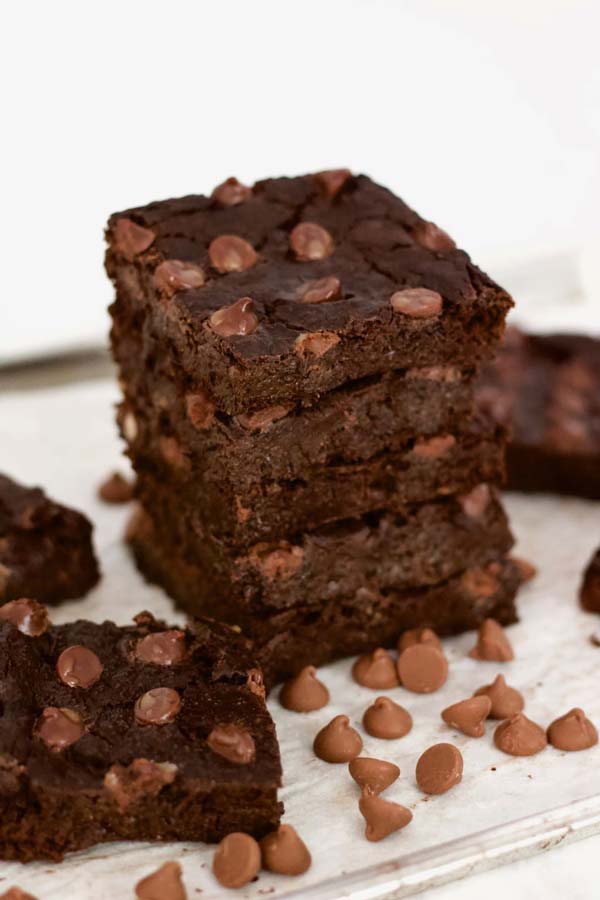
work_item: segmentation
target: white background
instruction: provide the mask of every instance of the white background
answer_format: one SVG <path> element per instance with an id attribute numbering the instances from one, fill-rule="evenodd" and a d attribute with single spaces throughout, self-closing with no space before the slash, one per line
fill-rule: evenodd
<path id="1" fill-rule="evenodd" d="M 2 252 L 0 360 L 54 347 L 104 341 L 110 289 L 102 271 L 102 229 L 109 212 L 158 198 L 208 190 L 230 173 L 249 181 L 272 174 L 294 174 L 326 167 L 349 166 L 391 186 L 422 213 L 444 225 L 492 273 L 498 259 L 544 255 L 587 245 L 597 257 L 600 246 L 600 68 L 597 64 L 600 4 L 591 0 L 233 0 L 129 0 L 21 2 L 0 5 L 0 72 L 3 97 L 0 202 L 0 245 Z"/>

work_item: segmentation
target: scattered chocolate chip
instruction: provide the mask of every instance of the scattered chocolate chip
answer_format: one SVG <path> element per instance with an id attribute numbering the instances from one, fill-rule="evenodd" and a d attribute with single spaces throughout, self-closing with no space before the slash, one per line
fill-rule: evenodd
<path id="1" fill-rule="evenodd" d="M 476 644 L 469 653 L 470 657 L 478 660 L 487 661 L 494 661 L 498 662 L 509 661 L 514 658 L 514 652 L 502 626 L 495 619 L 486 619 L 480 626 L 478 632 L 478 639 Z"/>
<path id="2" fill-rule="evenodd" d="M 37 637 L 45 633 L 50 624 L 47 608 L 35 600 L 27 598 L 20 598 L 0 606 L 0 619 L 9 622 L 22 633 L 30 637 Z"/>
<path id="3" fill-rule="evenodd" d="M 122 812 L 130 805 L 145 798 L 158 796 L 163 787 L 174 782 L 178 771 L 177 766 L 168 762 L 157 762 L 143 758 L 133 759 L 129 765 L 113 764 L 106 773 L 103 780 L 104 786 Z"/>
<path id="4" fill-rule="evenodd" d="M 405 315 L 411 318 L 430 318 L 438 316 L 442 312 L 443 298 L 439 293 L 425 288 L 407 288 L 393 293 L 390 299 L 393 312 Z"/>
<path id="5" fill-rule="evenodd" d="M 225 837 L 218 846 L 213 858 L 213 873 L 218 882 L 226 888 L 240 888 L 247 884 L 255 878 L 260 870 L 261 864 L 261 854 L 259 844 L 249 835 L 239 832 L 233 832 Z"/>
<path id="6" fill-rule="evenodd" d="M 216 407 L 205 391 L 197 390 L 196 392 L 187 394 L 185 399 L 187 415 L 193 427 L 197 430 L 205 430 L 211 427 L 214 421 Z"/>
<path id="7" fill-rule="evenodd" d="M 491 494 L 488 484 L 480 484 L 471 490 L 470 492 L 459 497 L 459 501 L 465 514 L 470 518 L 479 519 L 483 516 L 490 502 Z"/>
<path id="8" fill-rule="evenodd" d="M 96 654 L 84 646 L 76 645 L 64 649 L 58 658 L 56 665 L 56 671 L 61 681 L 69 687 L 87 689 L 96 683 L 102 675 L 103 665 Z"/>
<path id="9" fill-rule="evenodd" d="M 181 707 L 181 700 L 177 690 L 165 687 L 158 687 L 148 691 L 136 700 L 134 710 L 135 718 L 141 725 L 154 725 L 160 726 L 173 722 Z"/>
<path id="10" fill-rule="evenodd" d="M 398 686 L 399 682 L 395 663 L 389 653 L 383 648 L 378 648 L 372 652 L 359 657 L 355 662 L 352 668 L 352 676 L 359 685 L 376 690 L 390 689 Z"/>
<path id="11" fill-rule="evenodd" d="M 50 750 L 58 752 L 72 745 L 83 736 L 85 729 L 80 715 L 74 710 L 66 708 L 46 707 L 41 713 L 36 726 L 36 733 Z"/>
<path id="12" fill-rule="evenodd" d="M 174 861 L 170 861 L 165 863 L 158 869 L 138 882 L 135 887 L 136 899 L 141 900 L 186 900 L 187 894 L 182 879 L 182 870 L 180 864 Z"/>
<path id="13" fill-rule="evenodd" d="M 363 745 L 362 740 L 358 732 L 350 726 L 348 715 L 337 715 L 324 728 L 319 731 L 314 740 L 313 747 L 316 756 L 328 763 L 346 763 L 360 754 Z"/>
<path id="14" fill-rule="evenodd" d="M 461 753 L 454 745 L 447 743 L 438 743 L 427 749 L 419 758 L 416 768 L 416 779 L 419 787 L 425 794 L 443 794 L 461 781 L 463 772 L 463 759 Z"/>
<path id="15" fill-rule="evenodd" d="M 275 405 L 261 409 L 252 413 L 241 414 L 236 417 L 236 420 L 241 427 L 250 431 L 258 431 L 265 432 L 275 422 L 285 417 L 290 411 L 292 407 Z"/>
<path id="16" fill-rule="evenodd" d="M 549 743 L 559 750 L 568 751 L 578 751 L 590 748 L 598 743 L 598 732 L 594 725 L 586 716 L 581 708 L 573 708 L 569 712 L 553 721 L 547 730 L 547 736 Z"/>
<path id="17" fill-rule="evenodd" d="M 419 644 L 408 647 L 400 654 L 397 664 L 400 683 L 407 689 L 417 693 L 429 693 L 438 690 L 446 681 L 448 674 L 448 664 L 445 656 L 442 651 L 432 644 Z"/>
<path id="18" fill-rule="evenodd" d="M 256 755 L 256 749 L 254 739 L 249 732 L 231 723 L 214 726 L 207 739 L 207 743 L 211 750 L 231 762 L 240 765 L 244 765 L 254 762 Z"/>
<path id="19" fill-rule="evenodd" d="M 524 699 L 520 692 L 513 688 L 507 685 L 503 675 L 498 675 L 493 682 L 480 688 L 476 691 L 474 696 L 480 696 L 485 695 L 490 699 L 491 703 L 489 718 L 501 720 L 510 718 L 523 710 L 525 703 Z"/>
<path id="20" fill-rule="evenodd" d="M 142 638 L 136 645 L 134 652 L 135 657 L 142 662 L 163 666 L 171 666 L 183 661 L 186 655 L 186 647 L 185 634 L 182 630 L 173 629 L 162 632 L 151 633 Z"/>
<path id="21" fill-rule="evenodd" d="M 600 612 L 600 548 L 592 557 L 585 570 L 580 588 L 579 595 L 581 606 L 588 611 L 593 612 Z"/>
<path id="22" fill-rule="evenodd" d="M 247 270 L 256 264 L 258 257 L 252 245 L 241 237 L 234 235 L 223 235 L 214 239 L 209 245 L 208 252 L 211 263 L 216 270 L 221 273 L 239 272 Z"/>
<path id="23" fill-rule="evenodd" d="M 178 292 L 202 287 L 206 281 L 203 269 L 198 265 L 192 262 L 173 259 L 168 259 L 159 264 L 155 270 L 153 280 L 155 285 L 158 290 L 170 296 Z"/>
<path id="24" fill-rule="evenodd" d="M 238 205 L 250 199 L 253 193 L 251 188 L 239 182 L 236 177 L 230 177 L 220 184 L 213 190 L 212 197 L 216 202 L 225 207 L 229 207 Z"/>
<path id="25" fill-rule="evenodd" d="M 489 716 L 492 704 L 490 698 L 486 696 L 475 696 L 453 704 L 441 712 L 442 719 L 450 726 L 471 737 L 482 737 L 485 733 L 485 719 Z"/>
<path id="26" fill-rule="evenodd" d="M 384 799 L 373 793 L 365 787 L 359 801 L 359 809 L 366 822 L 365 835 L 369 841 L 379 841 L 409 824 L 413 817 L 411 811 L 402 805 Z"/>
<path id="27" fill-rule="evenodd" d="M 334 247 L 333 238 L 327 230 L 316 223 L 302 222 L 295 226 L 290 235 L 290 246 L 297 259 L 301 261 L 310 261 L 321 260 L 328 257 L 333 253 Z"/>
<path id="28" fill-rule="evenodd" d="M 412 718 L 407 710 L 387 697 L 379 697 L 374 702 L 365 712 L 363 716 L 363 726 L 368 734 L 377 738 L 389 740 L 401 738 L 407 734 L 412 728 Z"/>
<path id="29" fill-rule="evenodd" d="M 303 303 L 317 304 L 337 300 L 341 297 L 341 281 L 336 277 L 330 275 L 325 277 L 311 281 L 302 287 L 301 299 Z"/>
<path id="30" fill-rule="evenodd" d="M 113 247 L 120 253 L 131 263 L 136 256 L 148 249 L 155 240 L 155 235 L 151 230 L 139 225 L 128 218 L 119 218 L 113 229 Z"/>
<path id="31" fill-rule="evenodd" d="M 413 233 L 415 239 L 417 243 L 426 248 L 435 251 L 443 251 L 455 249 L 456 245 L 452 238 L 444 231 L 432 222 L 423 221 L 416 226 Z"/>
<path id="32" fill-rule="evenodd" d="M 262 856 L 262 866 L 269 871 L 284 875 L 295 876 L 302 874 L 311 866 L 311 856 L 306 846 L 292 826 L 283 824 L 275 831 L 270 833 L 259 842 Z"/>
<path id="33" fill-rule="evenodd" d="M 102 482 L 98 489 L 98 495 L 100 499 L 109 504 L 121 504 L 126 503 L 132 500 L 134 495 L 134 484 L 118 472 L 114 472 Z"/>
<path id="34" fill-rule="evenodd" d="M 340 336 L 332 332 L 322 331 L 321 332 L 305 333 L 301 333 L 296 339 L 294 343 L 294 352 L 302 357 L 313 356 L 320 358 L 340 342 Z"/>
<path id="35" fill-rule="evenodd" d="M 5 892 L 0 895 L 0 900 L 38 900 L 34 896 L 24 891 L 17 886 L 12 886 Z"/>
<path id="36" fill-rule="evenodd" d="M 517 713 L 509 719 L 502 722 L 497 726 L 494 735 L 494 744 L 502 751 L 513 756 L 528 756 L 536 754 L 545 748 L 547 743 L 545 730 L 529 719 L 522 713 Z"/>
<path id="37" fill-rule="evenodd" d="M 418 644 L 429 644 L 434 646 L 441 651 L 442 645 L 438 637 L 432 629 L 423 626 L 422 628 L 410 629 L 402 633 L 398 642 L 398 650 L 401 653 L 410 646 Z"/>
<path id="38" fill-rule="evenodd" d="M 518 557 L 512 557 L 513 563 L 517 566 L 522 582 L 527 583 L 536 577 L 537 573 L 537 568 L 528 560 Z"/>
<path id="39" fill-rule="evenodd" d="M 352 175 L 349 169 L 342 168 L 342 169 L 327 170 L 316 173 L 314 177 L 317 182 L 325 194 L 329 199 L 333 199 L 341 190 Z"/>
<path id="40" fill-rule="evenodd" d="M 218 310 L 209 317 L 208 322 L 213 331 L 221 337 L 244 336 L 252 334 L 258 327 L 259 321 L 253 310 L 254 306 L 253 300 L 248 297 L 243 297 L 231 305 Z"/>
<path id="41" fill-rule="evenodd" d="M 329 702 L 330 696 L 328 689 L 316 676 L 316 669 L 312 666 L 307 666 L 302 669 L 299 674 L 284 684 L 279 695 L 280 702 L 283 707 L 294 712 L 304 713 L 314 711 L 322 708 Z"/>
<path id="42" fill-rule="evenodd" d="M 452 435 L 440 435 L 429 438 L 420 438 L 416 440 L 412 451 L 415 456 L 422 459 L 438 459 L 445 455 L 456 443 L 456 438 Z"/>
<path id="43" fill-rule="evenodd" d="M 361 789 L 368 787 L 373 794 L 379 794 L 396 781 L 400 774 L 400 770 L 398 766 L 392 763 L 372 758 L 358 757 L 349 762 L 348 768 L 351 776 Z"/>

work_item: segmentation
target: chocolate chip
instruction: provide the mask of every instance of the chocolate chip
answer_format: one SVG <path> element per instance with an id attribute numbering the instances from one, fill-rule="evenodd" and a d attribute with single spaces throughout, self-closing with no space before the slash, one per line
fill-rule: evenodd
<path id="1" fill-rule="evenodd" d="M 132 500 L 134 495 L 134 484 L 118 472 L 113 472 L 109 477 L 104 480 L 98 489 L 98 497 L 105 502 L 111 504 L 121 504 L 126 503 Z"/>
<path id="2" fill-rule="evenodd" d="M 36 733 L 50 750 L 58 752 L 72 745 L 83 736 L 85 729 L 80 715 L 74 710 L 66 708 L 48 707 L 42 711 L 36 726 Z"/>
<path id="3" fill-rule="evenodd" d="M 180 630 L 173 629 L 167 631 L 148 634 L 137 643 L 134 654 L 137 659 L 143 662 L 163 666 L 171 666 L 183 661 L 186 655 L 186 648 L 185 633 Z"/>
<path id="4" fill-rule="evenodd" d="M 467 494 L 462 495 L 458 498 L 464 512 L 469 517 L 475 519 L 480 519 L 484 514 L 489 504 L 491 497 L 491 493 L 488 484 L 480 484 L 474 488 Z"/>
<path id="5" fill-rule="evenodd" d="M 239 272 L 244 271 L 254 266 L 258 259 L 256 252 L 250 243 L 237 235 L 221 235 L 211 242 L 208 249 L 209 258 L 214 268 L 221 273 Z"/>
<path id="6" fill-rule="evenodd" d="M 461 753 L 455 746 L 448 743 L 439 743 L 427 749 L 419 758 L 416 768 L 416 778 L 418 786 L 424 793 L 436 795 L 444 793 L 461 781 L 463 772 L 463 759 Z"/>
<path id="7" fill-rule="evenodd" d="M 278 405 L 263 408 L 252 413 L 241 414 L 236 417 L 236 420 L 241 427 L 250 431 L 260 431 L 265 433 L 273 423 L 285 417 L 290 411 L 292 407 L 288 406 L 276 406 Z"/>
<path id="8" fill-rule="evenodd" d="M 371 758 L 357 757 L 349 762 L 348 768 L 351 776 L 361 789 L 367 787 L 374 794 L 379 794 L 396 781 L 400 774 L 399 766 L 389 762 Z"/>
<path id="9" fill-rule="evenodd" d="M 445 455 L 456 443 L 456 438 L 452 435 L 440 435 L 429 438 L 420 438 L 416 440 L 412 451 L 414 455 L 421 459 L 438 459 Z"/>
<path id="10" fill-rule="evenodd" d="M 297 259 L 301 261 L 312 261 L 321 260 L 330 256 L 334 250 L 333 238 L 327 230 L 318 224 L 309 222 L 302 222 L 295 226 L 290 235 L 290 246 Z"/>
<path id="11" fill-rule="evenodd" d="M 27 598 L 22 598 L 7 603 L 0 607 L 0 619 L 9 622 L 22 633 L 30 637 L 37 637 L 45 633 L 50 625 L 47 608 L 35 600 Z"/>
<path id="12" fill-rule="evenodd" d="M 329 199 L 333 199 L 342 189 L 352 175 L 350 169 L 342 168 L 343 169 L 326 170 L 316 173 L 314 177 L 320 187 Z"/>
<path id="13" fill-rule="evenodd" d="M 256 755 L 256 749 L 254 740 L 249 732 L 233 724 L 222 724 L 214 727 L 207 738 L 208 745 L 213 752 L 236 764 L 243 765 L 254 762 Z"/>
<path id="14" fill-rule="evenodd" d="M 363 716 L 363 726 L 368 734 L 374 737 L 389 740 L 404 737 L 412 728 L 412 719 L 410 715 L 403 707 L 386 697 L 379 697 L 374 702 L 365 712 Z"/>
<path id="15" fill-rule="evenodd" d="M 242 297 L 231 305 L 218 310 L 209 317 L 208 322 L 213 331 L 221 337 L 244 336 L 251 334 L 258 328 L 259 321 L 253 310 L 255 305 L 250 297 Z"/>
<path id="16" fill-rule="evenodd" d="M 373 793 L 369 789 L 365 788 L 359 801 L 359 809 L 366 822 L 365 837 L 370 841 L 378 841 L 408 825 L 413 817 L 411 811 L 402 805 L 386 800 Z"/>
<path id="17" fill-rule="evenodd" d="M 485 719 L 489 716 L 492 704 L 490 698 L 486 696 L 475 696 L 454 704 L 444 709 L 441 714 L 442 718 L 450 727 L 454 728 L 471 737 L 482 737 L 485 733 Z"/>
<path id="18" fill-rule="evenodd" d="M 492 619 L 486 619 L 479 628 L 478 633 L 478 639 L 476 644 L 469 653 L 470 657 L 478 660 L 499 662 L 512 660 L 514 657 L 514 652 L 502 626 L 496 621 Z"/>
<path id="19" fill-rule="evenodd" d="M 58 658 L 56 665 L 56 671 L 61 681 L 68 686 L 86 689 L 95 684 L 101 676 L 103 671 L 103 665 L 96 654 L 84 646 L 74 645 L 65 649 Z"/>
<path id="20" fill-rule="evenodd" d="M 586 716 L 581 708 L 573 708 L 569 712 L 553 721 L 547 730 L 547 736 L 549 743 L 559 750 L 568 751 L 578 751 L 590 748 L 598 743 L 598 732 L 594 725 Z"/>
<path id="21" fill-rule="evenodd" d="M 475 692 L 474 696 L 487 696 L 491 702 L 491 706 L 489 717 L 493 719 L 505 719 L 510 718 L 523 710 L 525 703 L 524 699 L 520 692 L 513 688 L 507 685 L 503 675 L 498 675 L 493 683 L 484 686 L 480 688 Z"/>
<path id="22" fill-rule="evenodd" d="M 312 356 L 319 358 L 323 356 L 341 341 L 340 337 L 333 332 L 321 331 L 322 332 L 305 333 L 301 333 L 296 339 L 294 343 L 294 352 L 301 357 Z"/>
<path id="23" fill-rule="evenodd" d="M 514 756 L 528 756 L 536 754 L 545 748 L 547 744 L 546 735 L 543 728 L 530 720 L 522 713 L 518 713 L 509 719 L 502 722 L 497 726 L 494 735 L 494 743 L 501 751 Z"/>
<path id="24" fill-rule="evenodd" d="M 122 812 L 130 805 L 146 798 L 158 796 L 163 787 L 174 782 L 178 771 L 177 766 L 168 762 L 156 762 L 143 758 L 133 759 L 129 765 L 122 765 L 117 763 L 111 766 L 104 776 L 103 782 L 104 786 Z"/>
<path id="25" fill-rule="evenodd" d="M 159 291 L 171 296 L 178 292 L 202 287 L 205 282 L 205 276 L 201 267 L 191 262 L 173 259 L 163 261 L 158 265 L 154 273 L 153 280 L 156 287 Z"/>
<path id="26" fill-rule="evenodd" d="M 442 687 L 448 677 L 448 663 L 442 651 L 432 644 L 417 644 L 406 649 L 400 654 L 397 665 L 400 682 L 407 689 L 417 693 L 432 693 Z"/>
<path id="27" fill-rule="evenodd" d="M 230 177 L 220 184 L 213 190 L 212 199 L 224 207 L 229 207 L 238 205 L 250 199 L 253 193 L 251 188 L 239 182 L 237 178 Z"/>
<path id="28" fill-rule="evenodd" d="M 17 886 L 13 886 L 0 895 L 0 900 L 37 900 L 37 898 L 21 889 Z"/>
<path id="29" fill-rule="evenodd" d="M 417 243 L 430 250 L 443 252 L 448 250 L 455 249 L 456 245 L 452 238 L 444 231 L 432 222 L 423 221 L 418 224 L 413 231 L 413 235 Z"/>
<path id="30" fill-rule="evenodd" d="M 158 687 L 148 691 L 136 700 L 134 709 L 135 719 L 142 725 L 154 725 L 161 726 L 172 722 L 178 714 L 181 707 L 181 699 L 176 690 L 165 687 Z"/>
<path id="31" fill-rule="evenodd" d="M 113 229 L 113 243 L 115 250 L 120 253 L 131 263 L 136 256 L 148 249 L 155 240 L 155 234 L 150 230 L 136 223 L 128 218 L 119 218 Z"/>
<path id="32" fill-rule="evenodd" d="M 537 574 L 537 568 L 529 561 L 519 557 L 511 557 L 512 561 L 517 567 L 522 582 L 526 583 L 533 579 Z"/>
<path id="33" fill-rule="evenodd" d="M 433 630 L 424 626 L 422 628 L 410 629 L 402 633 L 398 642 L 398 650 L 401 653 L 410 646 L 421 644 L 429 644 L 442 651 L 442 646 L 441 642 Z"/>
<path id="34" fill-rule="evenodd" d="M 187 394 L 185 399 L 186 405 L 186 413 L 193 427 L 197 430 L 205 430 L 211 427 L 214 421 L 216 407 L 205 391 L 199 390 L 195 392 Z"/>
<path id="35" fill-rule="evenodd" d="M 442 312 L 443 298 L 439 293 L 425 288 L 408 288 L 393 293 L 390 299 L 391 306 L 394 313 L 402 314 L 412 318 L 430 318 L 438 316 Z"/>
<path id="36" fill-rule="evenodd" d="M 328 763 L 346 763 L 360 754 L 363 745 L 362 740 L 357 731 L 350 726 L 348 715 L 337 715 L 324 728 L 319 731 L 314 740 L 313 747 L 316 756 Z"/>
<path id="37" fill-rule="evenodd" d="M 165 863 L 158 869 L 138 882 L 135 887 L 136 899 L 141 900 L 186 900 L 187 894 L 182 879 L 182 870 L 180 864 L 174 861 L 170 861 Z"/>
<path id="38" fill-rule="evenodd" d="M 327 688 L 316 676 L 316 669 L 312 666 L 307 666 L 302 669 L 298 675 L 284 684 L 279 695 L 279 701 L 284 708 L 295 712 L 304 713 L 314 711 L 322 708 L 329 702 L 330 696 Z"/>
<path id="39" fill-rule="evenodd" d="M 233 832 L 225 837 L 218 846 L 213 858 L 213 873 L 218 882 L 226 888 L 240 888 L 247 884 L 255 878 L 260 870 L 261 864 L 261 856 L 259 844 L 249 835 L 239 832 Z"/>
<path id="40" fill-rule="evenodd" d="M 297 876 L 307 871 L 311 864 L 311 856 L 306 846 L 292 826 L 283 824 L 277 830 L 269 834 L 260 841 L 260 846 L 262 857 L 262 865 L 265 869 L 282 875 Z"/>
<path id="41" fill-rule="evenodd" d="M 388 689 L 398 686 L 399 682 L 395 664 L 389 653 L 384 648 L 378 648 L 372 652 L 359 657 L 355 662 L 352 669 L 352 676 L 357 683 L 365 687 L 377 690 Z"/>
<path id="42" fill-rule="evenodd" d="M 319 279 L 314 280 L 303 286 L 301 295 L 301 299 L 303 303 L 318 304 L 329 301 L 338 300 L 341 296 L 341 282 L 337 277 L 331 276 L 327 276 Z"/>

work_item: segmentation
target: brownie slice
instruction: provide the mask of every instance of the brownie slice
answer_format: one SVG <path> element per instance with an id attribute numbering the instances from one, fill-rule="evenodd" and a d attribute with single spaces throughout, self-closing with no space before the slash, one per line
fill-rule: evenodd
<path id="1" fill-rule="evenodd" d="M 265 704 L 262 674 L 253 662 L 247 642 L 229 628 L 202 620 L 185 630 L 171 628 L 142 612 L 129 628 L 81 621 L 61 626 L 48 626 L 36 603 L 31 611 L 22 606 L 9 622 L 0 623 L 0 681 L 2 688 L 0 716 L 0 857 L 25 861 L 41 858 L 61 859 L 65 853 L 112 840 L 217 841 L 230 832 L 240 830 L 259 837 L 277 827 L 282 808 L 276 797 L 282 771 L 274 726 Z"/>
<path id="2" fill-rule="evenodd" d="M 84 596 L 99 580 L 99 571 L 92 544 L 92 526 L 85 516 L 48 498 L 40 487 L 29 488 L 17 483 L 5 475 L 0 474 L 0 604 L 21 597 L 36 597 L 42 602 L 51 604 Z"/>
<path id="3" fill-rule="evenodd" d="M 199 195 L 155 203 L 113 215 L 108 224 L 107 270 L 117 289 L 117 298 L 111 310 L 117 335 L 120 329 L 135 330 L 148 345 L 148 359 L 156 342 L 174 365 L 188 376 L 191 388 L 205 390 L 216 407 L 231 415 L 310 399 L 350 381 L 392 370 L 438 365 L 470 366 L 491 355 L 511 303 L 509 296 L 481 272 L 441 229 L 417 216 L 402 200 L 364 176 L 334 173 L 322 173 L 303 177 L 268 179 L 238 193 L 234 204 L 221 187 L 210 197 Z"/>
<path id="4" fill-rule="evenodd" d="M 570 494 L 600 500 L 600 340 L 580 335 L 528 335 L 511 327 L 495 361 L 484 369 L 478 387 L 479 400 L 501 421 L 512 424 L 512 435 L 507 452 L 508 486 L 516 490 Z"/>

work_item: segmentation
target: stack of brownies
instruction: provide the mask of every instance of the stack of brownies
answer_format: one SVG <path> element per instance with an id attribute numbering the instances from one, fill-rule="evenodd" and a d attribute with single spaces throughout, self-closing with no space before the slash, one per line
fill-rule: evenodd
<path id="1" fill-rule="evenodd" d="M 191 614 L 204 614 L 234 625 L 254 640 L 270 683 L 303 667 L 392 642 L 404 628 L 426 625 L 446 634 L 477 626 L 486 616 L 513 622 L 519 571 L 507 555 L 513 541 L 495 487 L 503 477 L 504 431 L 474 409 L 474 381 L 480 363 L 494 355 L 511 301 L 443 232 L 368 178 L 340 170 L 302 177 L 269 179 L 249 188 L 231 178 L 208 196 L 190 196 L 116 214 L 109 220 L 107 268 L 116 288 L 111 340 L 124 394 L 118 418 L 136 472 L 140 510 L 128 533 L 139 567 Z"/>

